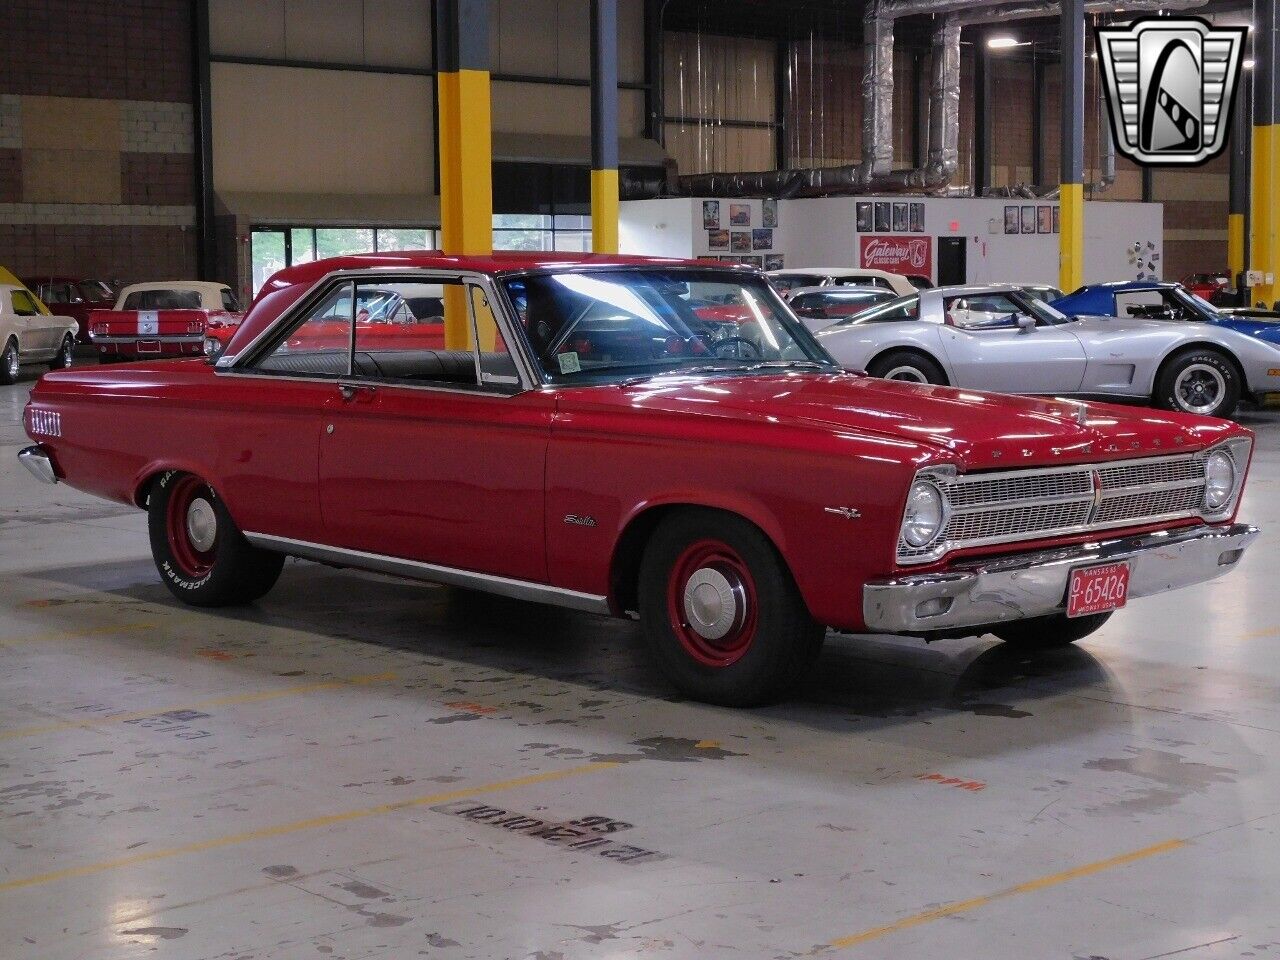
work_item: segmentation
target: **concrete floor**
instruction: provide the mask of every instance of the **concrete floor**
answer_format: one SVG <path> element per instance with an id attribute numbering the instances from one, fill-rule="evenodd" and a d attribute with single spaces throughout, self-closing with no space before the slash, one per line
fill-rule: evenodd
<path id="1" fill-rule="evenodd" d="M 205 612 L 179 606 L 161 585 L 148 555 L 143 514 L 28 479 L 15 460 L 28 381 L 0 391 L 0 958 L 520 958 L 717 957 L 1008 958 L 1023 960 L 1280 957 L 1280 605 L 1274 572 L 1280 559 L 1280 414 L 1245 413 L 1260 442 L 1243 517 L 1268 529 L 1240 570 L 1218 583 L 1136 603 L 1084 645 L 1030 663 L 987 639 L 924 644 L 900 639 L 833 638 L 797 700 L 765 711 L 732 711 L 677 701 L 642 660 L 634 625 L 291 561 L 278 587 L 253 609 Z M 601 844 L 538 827 L 594 816 Z"/>

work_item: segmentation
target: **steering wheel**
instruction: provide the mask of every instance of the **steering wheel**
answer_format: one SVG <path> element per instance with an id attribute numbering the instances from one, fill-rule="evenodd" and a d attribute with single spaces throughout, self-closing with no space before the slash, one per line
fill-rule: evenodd
<path id="1" fill-rule="evenodd" d="M 750 340 L 739 336 L 729 336 L 715 341 L 712 348 L 715 356 L 726 359 L 762 359 L 762 353 L 758 345 Z M 728 346 L 736 347 L 735 353 L 731 354 L 721 352 Z M 751 350 L 751 356 L 743 357 L 742 352 L 743 346 Z"/>

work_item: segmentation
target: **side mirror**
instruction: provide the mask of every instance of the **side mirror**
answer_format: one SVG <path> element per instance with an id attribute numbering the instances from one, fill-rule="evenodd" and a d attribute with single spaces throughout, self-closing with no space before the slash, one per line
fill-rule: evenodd
<path id="1" fill-rule="evenodd" d="M 1024 314 L 1019 314 L 1016 319 L 1016 325 L 1021 333 L 1028 333 L 1036 327 L 1036 322 L 1035 318 Z"/>

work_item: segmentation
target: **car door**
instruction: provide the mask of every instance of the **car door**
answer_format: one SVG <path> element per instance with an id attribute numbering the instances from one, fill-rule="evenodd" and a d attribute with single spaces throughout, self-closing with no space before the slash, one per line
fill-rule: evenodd
<path id="1" fill-rule="evenodd" d="M 940 329 L 940 336 L 958 386 L 1009 393 L 1044 394 L 1072 393 L 1078 391 L 1083 380 L 1086 363 L 1085 350 L 1066 324 L 1051 324 L 1037 317 L 1007 293 L 978 293 L 944 298 L 943 305 L 946 322 Z M 1032 325 L 1019 325 L 1019 318 L 1031 319 Z"/>
<path id="2" fill-rule="evenodd" d="M 11 312 L 15 315 L 20 354 L 25 358 L 39 358 L 54 351 L 58 345 L 55 339 L 60 332 L 61 318 L 53 318 L 40 312 L 33 297 L 25 289 L 13 288 L 9 290 Z"/>
<path id="3" fill-rule="evenodd" d="M 382 277 L 355 283 L 354 303 L 369 301 L 372 287 L 381 295 L 391 290 L 407 304 L 434 302 L 427 287 L 446 287 L 446 313 L 457 309 L 464 341 L 439 350 L 439 316 L 420 316 L 407 329 L 397 313 L 394 337 L 380 336 L 376 317 L 354 324 L 353 371 L 332 394 L 327 406 L 319 460 L 321 507 L 329 544 L 341 548 L 528 581 L 547 581 L 544 522 L 544 474 L 555 396 L 524 389 L 516 361 L 489 305 L 489 290 L 482 279 L 419 277 L 401 279 Z"/>

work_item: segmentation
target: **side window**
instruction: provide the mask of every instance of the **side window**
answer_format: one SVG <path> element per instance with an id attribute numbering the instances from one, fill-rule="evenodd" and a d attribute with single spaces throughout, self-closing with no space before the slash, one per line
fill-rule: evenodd
<path id="1" fill-rule="evenodd" d="M 280 337 L 267 353 L 251 365 L 252 369 L 275 373 L 337 377 L 350 375 L 352 315 L 352 284 L 345 283 L 335 288 L 298 323 L 292 326 L 286 334 Z"/>
<path id="2" fill-rule="evenodd" d="M 45 284 L 38 288 L 37 293 L 46 304 L 60 304 L 70 302 L 68 295 L 68 289 L 65 285 L 57 284 Z"/>
<path id="3" fill-rule="evenodd" d="M 485 291 L 480 286 L 471 286 L 469 296 L 479 346 L 478 361 L 481 383 L 502 388 L 518 386 L 520 382 L 515 360 L 506 344 Z"/>
<path id="4" fill-rule="evenodd" d="M 39 315 L 39 311 L 34 301 L 29 293 L 24 290 L 13 290 L 11 293 L 11 303 L 14 313 L 20 316 L 35 316 Z"/>
<path id="5" fill-rule="evenodd" d="M 1002 294 L 979 294 L 949 298 L 944 303 L 944 312 L 949 324 L 962 328 L 993 329 L 1002 329 L 1014 326 L 1017 315 L 1023 312 L 1022 308 L 1012 299 Z"/>
<path id="6" fill-rule="evenodd" d="M 1120 291 L 1115 294 L 1116 310 L 1118 317 L 1159 317 L 1164 315 L 1165 309 L 1164 299 L 1160 290 L 1138 290 L 1136 291 Z"/>
<path id="7" fill-rule="evenodd" d="M 229 289 L 224 288 L 220 290 L 222 309 L 229 312 L 237 312 L 240 308 L 238 303 L 235 297 Z"/>

